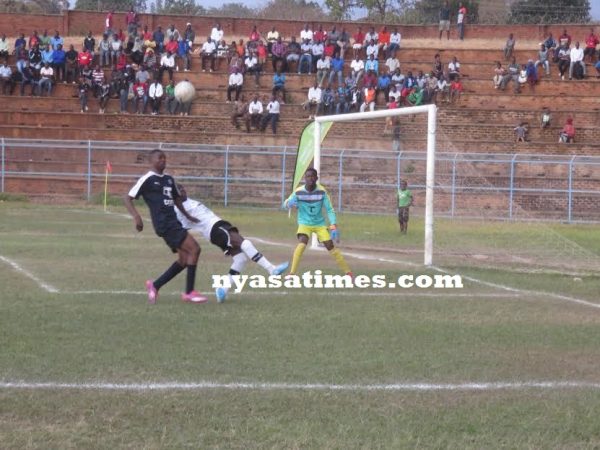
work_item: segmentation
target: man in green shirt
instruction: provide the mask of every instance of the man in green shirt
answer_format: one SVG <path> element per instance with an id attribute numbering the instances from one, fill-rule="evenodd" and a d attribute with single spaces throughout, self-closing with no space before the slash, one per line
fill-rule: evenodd
<path id="1" fill-rule="evenodd" d="M 398 219 L 400 226 L 400 230 L 402 234 L 406 234 L 409 218 L 409 209 L 413 204 L 413 199 L 412 192 L 407 189 L 407 182 L 403 180 L 400 185 L 400 189 L 397 191 L 398 213 Z"/>

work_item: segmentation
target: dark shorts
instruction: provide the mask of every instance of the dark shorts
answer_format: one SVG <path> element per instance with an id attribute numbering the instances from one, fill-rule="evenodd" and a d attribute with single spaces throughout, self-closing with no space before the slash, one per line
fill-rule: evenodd
<path id="1" fill-rule="evenodd" d="M 188 233 L 179 222 L 170 227 L 163 233 L 158 236 L 162 237 L 173 253 L 177 253 L 183 242 L 186 238 Z"/>
<path id="2" fill-rule="evenodd" d="M 211 230 L 210 239 L 211 243 L 217 246 L 222 249 L 227 256 L 232 248 L 230 234 L 232 232 L 239 232 L 237 228 L 230 223 L 224 220 L 220 220 L 214 224 Z"/>
<path id="3" fill-rule="evenodd" d="M 399 221 L 403 222 L 407 222 L 409 219 L 409 207 L 402 207 L 398 208 L 398 217 Z"/>

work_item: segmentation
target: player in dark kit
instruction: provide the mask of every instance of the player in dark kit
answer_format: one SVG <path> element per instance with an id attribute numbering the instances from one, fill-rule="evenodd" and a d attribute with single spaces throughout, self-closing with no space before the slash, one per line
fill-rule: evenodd
<path id="1" fill-rule="evenodd" d="M 142 196 L 149 208 L 154 228 L 157 235 L 163 238 L 174 253 L 178 253 L 178 260 L 171 265 L 158 279 L 145 281 L 149 303 L 154 304 L 158 297 L 158 290 L 187 267 L 186 291 L 182 294 L 182 301 L 194 303 L 207 303 L 207 298 L 194 290 L 195 277 L 197 264 L 200 252 L 200 246 L 196 241 L 183 227 L 176 217 L 175 205 L 189 221 L 196 223 L 197 219 L 189 215 L 185 210 L 182 204 L 182 198 L 172 177 L 163 173 L 166 167 L 166 156 L 163 151 L 156 149 L 150 152 L 150 162 L 152 169 L 138 180 L 134 186 L 124 198 L 125 206 L 134 219 L 135 225 L 138 232 L 143 231 L 143 222 L 132 201 Z"/>

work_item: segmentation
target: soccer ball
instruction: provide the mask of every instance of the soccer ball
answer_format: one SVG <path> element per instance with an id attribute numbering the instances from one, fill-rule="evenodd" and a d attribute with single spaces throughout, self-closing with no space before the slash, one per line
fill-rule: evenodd
<path id="1" fill-rule="evenodd" d="M 196 92 L 195 88 L 191 82 L 187 81 L 180 81 L 175 87 L 174 91 L 174 95 L 177 100 L 182 103 L 188 103 L 192 101 L 196 96 Z"/>

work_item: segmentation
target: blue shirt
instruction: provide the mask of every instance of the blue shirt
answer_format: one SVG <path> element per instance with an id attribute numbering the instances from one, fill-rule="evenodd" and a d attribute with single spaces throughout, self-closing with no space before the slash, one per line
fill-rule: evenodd
<path id="1" fill-rule="evenodd" d="M 62 50 L 54 50 L 52 55 L 52 59 L 55 64 L 63 64 L 65 61 L 66 57 L 66 53 Z"/>
<path id="2" fill-rule="evenodd" d="M 298 212 L 297 220 L 299 225 L 316 226 L 325 226 L 326 224 L 322 209 L 325 208 L 330 224 L 336 224 L 336 215 L 327 192 L 321 184 L 317 183 L 316 188 L 312 191 L 307 191 L 305 185 L 300 187 L 286 200 L 286 205 L 289 200 L 293 199 L 297 202 Z"/>
<path id="3" fill-rule="evenodd" d="M 53 36 L 50 40 L 50 44 L 51 44 L 53 49 L 56 49 L 58 45 L 64 45 L 64 41 L 62 37 L 59 36 L 58 38 L 54 37 Z"/>
<path id="4" fill-rule="evenodd" d="M 23 38 L 17 38 L 15 42 L 15 49 L 19 47 L 20 46 L 23 48 L 27 47 L 26 46 L 26 40 Z"/>
<path id="5" fill-rule="evenodd" d="M 391 84 L 391 80 L 389 76 L 386 74 L 385 74 L 378 78 L 378 87 L 382 88 L 386 88 Z"/>
<path id="6" fill-rule="evenodd" d="M 178 42 L 178 55 L 183 56 L 189 53 L 189 44 L 186 40 L 182 40 Z"/>
<path id="7" fill-rule="evenodd" d="M 344 60 L 338 57 L 339 58 L 333 58 L 331 61 L 331 69 L 334 71 L 342 71 L 343 69 L 344 64 Z"/>
<path id="8" fill-rule="evenodd" d="M 378 60 L 375 59 L 371 60 L 370 59 L 365 62 L 365 71 L 367 71 L 371 70 L 375 73 L 378 74 L 378 67 L 379 65 Z"/>
<path id="9" fill-rule="evenodd" d="M 279 74 L 275 73 L 273 77 L 273 85 L 276 86 L 284 86 L 286 78 L 284 74 Z"/>
<path id="10" fill-rule="evenodd" d="M 42 62 L 44 63 L 48 62 L 48 63 L 52 64 L 53 60 L 53 55 L 54 51 L 50 49 L 40 52 L 42 53 Z"/>

